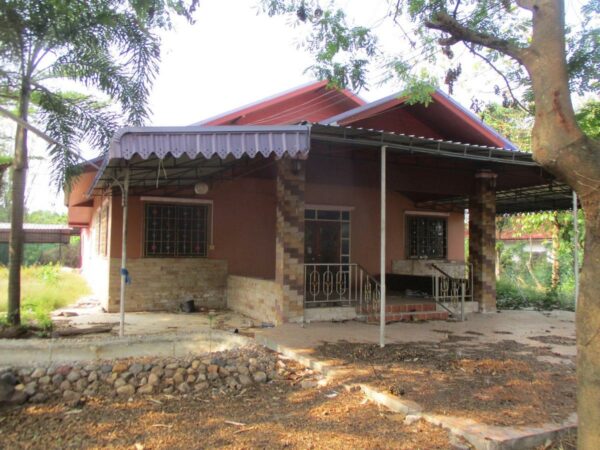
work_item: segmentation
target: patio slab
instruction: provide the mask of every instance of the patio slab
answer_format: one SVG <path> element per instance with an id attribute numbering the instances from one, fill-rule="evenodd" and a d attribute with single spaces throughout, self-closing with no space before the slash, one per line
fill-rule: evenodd
<path id="1" fill-rule="evenodd" d="M 554 340 L 544 342 L 530 338 L 542 336 L 557 337 L 569 340 L 575 339 L 575 313 L 567 311 L 503 311 L 498 313 L 470 314 L 465 322 L 436 321 L 409 323 L 395 323 L 386 325 L 386 343 L 437 342 L 447 341 L 449 335 L 463 335 L 471 337 L 478 343 L 494 343 L 506 340 L 513 340 L 526 345 L 539 347 L 550 346 L 551 351 L 563 356 L 576 356 L 576 345 L 562 345 Z M 304 354 L 311 354 L 317 346 L 324 342 L 333 342 L 344 341 L 360 343 L 379 343 L 379 326 L 354 321 L 340 322 L 316 322 L 308 324 L 285 324 L 276 328 L 255 330 L 257 335 Z M 557 357 L 557 362 L 566 360 Z M 469 345 L 468 341 L 460 344 Z"/>

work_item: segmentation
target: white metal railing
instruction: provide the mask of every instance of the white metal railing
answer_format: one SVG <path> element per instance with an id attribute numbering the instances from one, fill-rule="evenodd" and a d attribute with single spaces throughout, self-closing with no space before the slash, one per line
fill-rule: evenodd
<path id="1" fill-rule="evenodd" d="M 379 283 L 366 270 L 356 263 L 341 264 L 331 263 L 304 263 L 305 292 L 304 299 L 306 307 L 329 306 L 356 306 L 358 315 L 367 315 L 379 311 L 380 291 Z"/>
<path id="2" fill-rule="evenodd" d="M 432 270 L 432 291 L 435 302 L 455 316 L 460 315 L 461 321 L 464 321 L 465 313 L 465 301 L 473 299 L 472 264 L 465 264 L 465 270 L 462 276 L 453 276 L 449 274 L 441 267 L 434 263 L 431 264 Z"/>

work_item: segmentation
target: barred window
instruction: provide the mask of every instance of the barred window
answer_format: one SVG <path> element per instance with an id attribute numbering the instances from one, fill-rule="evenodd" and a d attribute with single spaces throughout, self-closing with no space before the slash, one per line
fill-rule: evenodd
<path id="1" fill-rule="evenodd" d="M 407 238 L 408 258 L 427 259 L 445 259 L 447 256 L 447 220 L 444 218 L 420 216 L 408 216 L 407 219 Z"/>
<path id="2" fill-rule="evenodd" d="M 144 246 L 145 256 L 150 257 L 207 257 L 210 205 L 186 205 L 154 204 L 150 203 L 145 205 L 145 229 Z"/>

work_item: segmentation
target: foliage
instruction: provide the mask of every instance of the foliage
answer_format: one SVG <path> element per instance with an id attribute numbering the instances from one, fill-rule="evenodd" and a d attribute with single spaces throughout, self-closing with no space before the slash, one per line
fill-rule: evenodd
<path id="1" fill-rule="evenodd" d="M 494 129 L 504 136 L 517 146 L 522 151 L 531 152 L 531 132 L 533 125 L 533 118 L 528 112 L 521 109 L 510 107 L 505 107 L 497 103 L 492 103 L 485 106 L 480 113 L 483 120 Z"/>
<path id="2" fill-rule="evenodd" d="M 134 0 L 127 2 L 115 0 L 65 1 L 52 0 L 36 1 L 20 0 L 0 1 L 0 100 L 8 109 L 17 110 L 23 102 L 31 102 L 38 121 L 44 125 L 46 134 L 56 142 L 49 147 L 53 172 L 59 189 L 76 174 L 77 150 L 83 140 L 95 148 L 106 150 L 110 139 L 123 119 L 130 125 L 141 125 L 148 116 L 147 102 L 150 88 L 157 71 L 160 54 L 159 39 L 155 31 L 161 28 L 171 28 L 173 15 L 181 15 L 191 20 L 198 0 Z M 80 92 L 55 88 L 58 80 L 71 80 Z M 101 97 L 95 97 L 90 93 L 98 93 Z"/>
<path id="3" fill-rule="evenodd" d="M 496 282 L 497 303 L 498 309 L 524 309 L 529 308 L 539 310 L 552 310 L 554 309 L 574 311 L 574 303 L 572 295 L 569 297 L 568 293 L 558 293 L 551 291 L 540 290 L 528 285 L 523 285 L 519 283 L 515 283 L 515 280 L 504 277 Z"/>
<path id="4" fill-rule="evenodd" d="M 502 98 L 504 107 L 516 106 L 530 111 L 532 98 L 529 76 L 520 64 L 507 64 L 513 48 L 526 48 L 531 38 L 531 18 L 512 1 L 482 0 L 443 1 L 437 0 L 404 0 L 389 2 L 389 12 L 383 20 L 392 21 L 405 38 L 397 47 L 397 53 L 391 54 L 383 50 L 375 29 L 353 24 L 342 7 L 333 1 L 323 10 L 319 0 L 261 0 L 262 10 L 270 15 L 287 15 L 306 31 L 305 46 L 314 56 L 316 63 L 310 68 L 317 77 L 329 79 L 336 86 L 349 86 L 357 90 L 368 87 L 366 74 L 373 67 L 383 67 L 387 71 L 383 81 L 396 80 L 411 86 L 421 78 L 423 69 L 445 81 L 451 94 L 454 84 L 462 72 L 462 62 L 456 58 L 459 45 L 491 67 L 498 76 L 499 83 L 493 88 Z M 567 58 L 571 89 L 577 93 L 597 92 L 600 87 L 600 75 L 596 68 L 600 65 L 600 29 L 598 25 L 599 9 L 595 1 L 589 1 L 581 6 L 580 16 L 584 18 L 582 22 L 567 28 Z M 450 28 L 465 30 L 460 38 L 452 37 L 445 31 Z M 408 89 L 403 94 L 412 94 Z"/>
<path id="5" fill-rule="evenodd" d="M 54 310 L 73 303 L 83 296 L 91 294 L 89 287 L 83 278 L 75 271 L 63 268 L 57 265 L 45 265 L 24 268 L 22 272 L 22 310 L 25 321 L 33 322 L 42 327 L 48 326 L 50 322 L 50 313 Z M 4 267 L 0 267 L 0 319 L 2 319 L 7 309 L 7 298 L 8 270 Z"/>
<path id="6" fill-rule="evenodd" d="M 584 132 L 589 136 L 600 141 L 600 101 L 596 100 L 590 100 L 582 106 L 576 114 L 577 121 Z"/>

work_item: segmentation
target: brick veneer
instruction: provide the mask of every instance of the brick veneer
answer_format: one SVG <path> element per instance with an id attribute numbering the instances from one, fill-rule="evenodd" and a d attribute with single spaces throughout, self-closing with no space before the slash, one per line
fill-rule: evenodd
<path id="1" fill-rule="evenodd" d="M 227 285 L 227 307 L 232 310 L 238 312 L 254 319 L 276 325 L 280 324 L 282 319 L 278 311 L 282 296 L 281 285 L 274 280 L 269 280 L 233 275 L 229 275 Z"/>
<path id="2" fill-rule="evenodd" d="M 281 300 L 277 307 L 278 320 L 282 322 L 300 320 L 303 315 L 304 285 L 304 205 L 305 183 L 305 162 L 285 157 L 277 161 L 276 208 L 276 280 L 281 286 L 282 291 Z"/>
<path id="3" fill-rule="evenodd" d="M 481 312 L 492 312 L 496 310 L 495 241 L 495 233 L 496 197 L 495 188 L 497 175 L 488 171 L 476 173 L 474 193 L 469 199 L 469 258 L 473 268 L 473 290 L 474 300 L 479 302 Z"/>
<path id="4" fill-rule="evenodd" d="M 181 302 L 191 299 L 195 300 L 195 305 L 213 308 L 224 308 L 226 305 L 227 261 L 199 258 L 135 258 L 128 260 L 127 267 L 132 279 L 132 283 L 126 287 L 126 311 L 161 311 L 178 310 Z M 120 287 L 120 259 L 112 258 L 110 262 L 110 269 L 108 294 L 108 312 L 115 312 L 119 311 Z"/>

